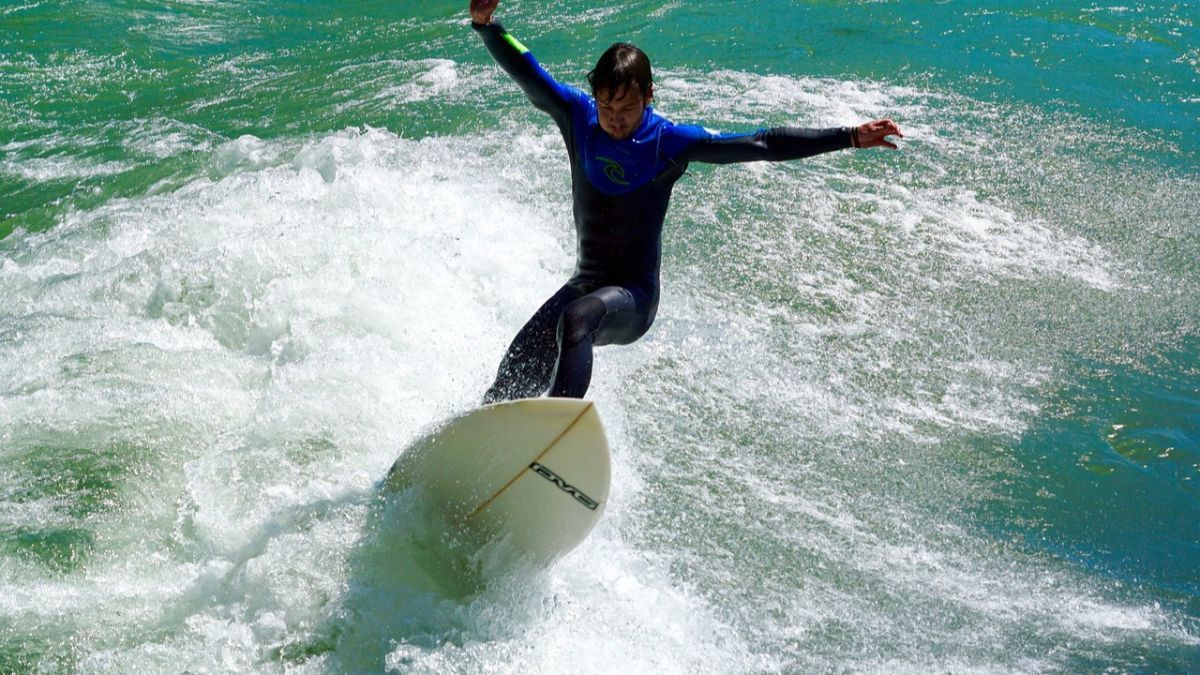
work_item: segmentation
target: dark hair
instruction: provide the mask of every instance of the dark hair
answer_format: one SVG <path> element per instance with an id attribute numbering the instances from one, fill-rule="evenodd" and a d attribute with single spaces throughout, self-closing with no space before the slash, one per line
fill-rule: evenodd
<path id="1" fill-rule="evenodd" d="M 598 91 L 607 90 L 609 97 L 614 97 L 629 86 L 635 86 L 644 98 L 648 98 L 651 92 L 652 80 L 650 60 L 640 48 L 628 43 L 616 43 L 606 50 L 601 56 L 594 69 L 587 75 L 587 79 L 592 88 L 593 95 Z"/>

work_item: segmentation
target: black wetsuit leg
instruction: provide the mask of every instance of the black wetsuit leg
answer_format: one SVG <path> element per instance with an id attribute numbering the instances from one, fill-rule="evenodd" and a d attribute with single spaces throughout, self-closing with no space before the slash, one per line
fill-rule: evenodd
<path id="1" fill-rule="evenodd" d="M 648 330 L 653 320 L 656 306 L 654 294 L 638 286 L 605 286 L 569 303 L 563 313 L 558 332 L 559 356 L 550 395 L 557 397 L 583 398 L 590 384 L 593 360 L 593 347 L 611 344 L 629 344 L 641 337 Z"/>
<path id="2" fill-rule="evenodd" d="M 545 302 L 527 322 L 511 343 L 502 360 L 494 383 L 485 394 L 482 403 L 487 404 L 503 401 L 541 396 L 550 388 L 558 355 L 557 328 L 565 308 L 573 301 L 585 295 L 586 291 L 568 283 Z"/>
<path id="3" fill-rule="evenodd" d="M 593 290 L 594 285 L 572 280 L 546 301 L 515 337 L 502 360 L 495 382 L 485 395 L 484 404 L 543 395 L 549 388 L 551 396 L 582 398 L 590 385 L 593 346 L 631 343 L 643 335 L 651 325 L 656 311 L 656 293 L 640 286 L 606 286 Z"/>

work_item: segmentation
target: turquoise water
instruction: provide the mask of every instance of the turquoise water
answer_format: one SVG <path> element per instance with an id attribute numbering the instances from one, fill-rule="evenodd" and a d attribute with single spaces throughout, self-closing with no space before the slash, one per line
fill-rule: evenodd
<path id="1" fill-rule="evenodd" d="M 105 672 L 1189 672 L 1200 669 L 1200 224 L 1195 211 L 1200 145 L 1200 9 L 1193 3 L 515 2 L 504 2 L 500 17 L 560 79 L 579 84 L 601 50 L 616 39 L 638 42 L 654 59 L 661 113 L 727 131 L 770 125 L 834 126 L 889 115 L 906 130 L 901 152 L 838 153 L 788 165 L 695 166 L 677 188 L 665 234 L 663 298 L 655 328 L 635 346 L 600 350 L 592 392 L 614 443 L 614 493 L 603 522 L 582 547 L 544 574 L 464 597 L 432 591 L 404 573 L 413 552 L 381 530 L 376 486 L 402 447 L 433 421 L 476 403 L 512 334 L 572 268 L 568 165 L 554 126 L 527 104 L 466 27 L 465 2 L 118 2 L 16 0 L 0 5 L 0 657 L 0 671 Z"/>

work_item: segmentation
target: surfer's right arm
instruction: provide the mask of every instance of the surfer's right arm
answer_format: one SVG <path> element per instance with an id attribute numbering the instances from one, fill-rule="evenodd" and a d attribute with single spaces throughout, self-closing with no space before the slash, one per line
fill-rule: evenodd
<path id="1" fill-rule="evenodd" d="M 512 36 L 497 22 L 493 21 L 492 14 L 500 0 L 472 0 L 470 7 L 472 26 L 480 35 L 485 45 L 498 64 L 517 82 L 534 106 L 550 114 L 559 122 L 565 122 L 569 117 L 571 101 L 582 93 L 559 83 L 543 69 L 531 52 L 522 43 Z"/>

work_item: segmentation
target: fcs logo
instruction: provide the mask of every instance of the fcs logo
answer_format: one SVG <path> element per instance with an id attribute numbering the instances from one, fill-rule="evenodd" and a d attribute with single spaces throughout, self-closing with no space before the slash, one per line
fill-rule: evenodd
<path id="1" fill-rule="evenodd" d="M 616 161 L 610 158 L 598 156 L 595 158 L 605 164 L 604 172 L 605 176 L 612 182 L 619 185 L 628 186 L 629 182 L 625 180 L 626 176 L 624 167 Z"/>
<path id="2" fill-rule="evenodd" d="M 594 511 L 600 505 L 596 501 L 589 497 L 581 491 L 565 482 L 562 478 L 552 471 L 539 463 L 533 462 L 529 468 L 556 485 L 565 492 L 571 495 L 574 499 L 587 508 Z"/>

